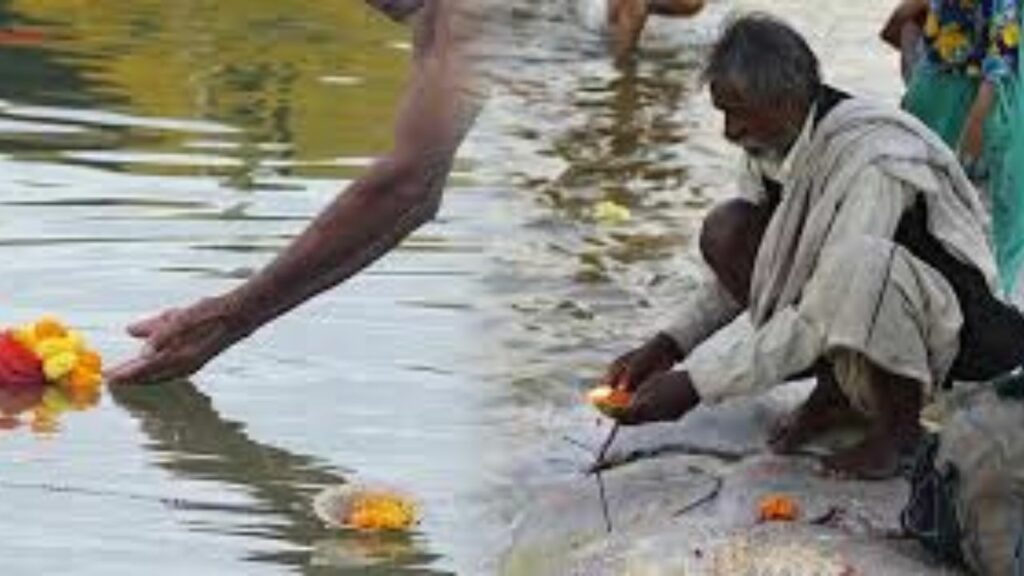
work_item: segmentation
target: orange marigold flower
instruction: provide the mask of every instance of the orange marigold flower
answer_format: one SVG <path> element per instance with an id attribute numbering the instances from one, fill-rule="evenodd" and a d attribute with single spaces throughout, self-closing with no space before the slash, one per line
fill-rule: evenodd
<path id="1" fill-rule="evenodd" d="M 758 520 L 762 522 L 781 521 L 795 521 L 799 515 L 799 505 L 791 498 L 784 495 L 770 495 L 761 499 L 758 508 Z"/>
<path id="2" fill-rule="evenodd" d="M 102 371 L 102 359 L 100 355 L 94 351 L 90 350 L 85 350 L 79 353 L 79 362 L 78 367 L 94 372 L 98 373 Z"/>
<path id="3" fill-rule="evenodd" d="M 632 400 L 632 394 L 626 390 L 604 386 L 600 386 L 590 390 L 587 394 L 587 400 L 600 411 L 607 415 L 612 416 L 628 407 Z"/>
<path id="4" fill-rule="evenodd" d="M 355 496 L 352 502 L 351 509 L 346 523 L 357 530 L 404 530 L 408 528 L 415 522 L 416 516 L 414 504 L 396 494 L 381 492 L 367 492 Z"/>
<path id="5" fill-rule="evenodd" d="M 45 317 L 35 323 L 34 330 L 35 337 L 38 339 L 57 338 L 64 338 L 67 334 L 67 330 L 59 320 L 51 317 Z"/>
<path id="6" fill-rule="evenodd" d="M 67 388 L 74 390 L 86 390 L 98 388 L 102 380 L 100 373 L 86 367 L 80 362 L 65 378 L 63 382 Z"/>

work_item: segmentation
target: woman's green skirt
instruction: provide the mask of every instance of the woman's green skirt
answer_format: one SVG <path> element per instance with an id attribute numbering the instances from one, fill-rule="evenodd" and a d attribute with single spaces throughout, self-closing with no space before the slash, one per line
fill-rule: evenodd
<path id="1" fill-rule="evenodd" d="M 1001 284 L 1006 295 L 1012 297 L 1024 287 L 1020 285 L 1021 267 L 1024 262 L 1024 179 L 1020 176 L 1024 165 L 1024 121 L 1020 113 L 1024 108 L 1017 75 L 1001 79 L 997 84 L 995 103 L 985 123 L 983 153 L 971 175 L 981 177 L 976 180 L 985 192 L 992 217 L 991 239 L 998 266 Z M 939 69 L 923 61 L 915 70 L 903 102 L 903 107 L 930 127 L 956 150 L 962 130 L 980 84 L 980 79 Z"/>

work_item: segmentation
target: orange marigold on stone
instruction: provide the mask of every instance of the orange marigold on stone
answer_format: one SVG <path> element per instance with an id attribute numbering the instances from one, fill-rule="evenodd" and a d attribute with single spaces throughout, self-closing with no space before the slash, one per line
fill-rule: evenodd
<path id="1" fill-rule="evenodd" d="M 758 508 L 758 520 L 762 522 L 785 521 L 795 521 L 799 516 L 799 505 L 791 498 L 784 495 L 770 495 L 761 499 Z"/>

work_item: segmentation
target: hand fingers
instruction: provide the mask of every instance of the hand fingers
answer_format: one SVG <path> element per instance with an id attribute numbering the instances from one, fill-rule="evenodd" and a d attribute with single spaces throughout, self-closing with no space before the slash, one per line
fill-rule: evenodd
<path id="1" fill-rule="evenodd" d="M 138 356 L 115 367 L 105 373 L 106 378 L 112 385 L 128 385 L 154 382 L 171 378 L 175 373 L 173 358 L 167 353 L 143 353 Z"/>
<path id="2" fill-rule="evenodd" d="M 629 389 L 630 369 L 631 359 L 634 353 L 627 353 L 614 361 L 609 368 L 602 383 L 606 386 L 613 388 L 622 388 Z"/>
<path id="3" fill-rule="evenodd" d="M 670 373 L 662 375 L 658 375 L 644 381 L 634 395 L 629 406 L 623 410 L 619 422 L 630 425 L 661 421 L 674 421 L 686 414 L 699 400 L 692 391 L 691 386 L 682 373 Z"/>
<path id="4" fill-rule="evenodd" d="M 130 335 L 136 338 L 147 339 L 157 330 L 163 325 L 169 322 L 178 315 L 179 309 L 171 309 L 134 323 L 128 326 L 127 331 Z"/>
<path id="5" fill-rule="evenodd" d="M 630 426 L 643 424 L 653 420 L 651 413 L 650 415 L 652 404 L 648 395 L 641 389 L 639 392 L 635 393 L 629 405 L 617 412 L 615 417 L 618 422 L 624 425 Z"/>

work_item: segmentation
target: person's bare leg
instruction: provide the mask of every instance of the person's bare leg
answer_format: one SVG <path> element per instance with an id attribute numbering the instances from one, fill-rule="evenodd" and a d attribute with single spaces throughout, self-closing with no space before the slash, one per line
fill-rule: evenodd
<path id="1" fill-rule="evenodd" d="M 779 425 L 768 442 L 774 452 L 782 454 L 792 453 L 809 441 L 828 430 L 840 425 L 865 421 L 853 408 L 843 393 L 835 379 L 831 364 L 820 360 L 814 369 L 816 384 L 807 400 Z"/>
<path id="2" fill-rule="evenodd" d="M 865 437 L 857 444 L 825 458 L 824 463 L 828 469 L 839 474 L 862 478 L 875 479 L 889 478 L 898 474 L 901 456 L 915 447 L 921 436 L 919 416 L 923 401 L 921 386 L 916 381 L 891 374 L 875 367 L 872 371 L 870 384 L 874 405 Z"/>
<path id="3" fill-rule="evenodd" d="M 705 0 L 647 0 L 648 12 L 652 15 L 671 17 L 687 17 L 696 14 L 702 10 L 705 4 Z"/>
<path id="4" fill-rule="evenodd" d="M 647 0 L 609 0 L 609 23 L 613 55 L 618 64 L 626 64 L 637 47 L 648 16 Z"/>
<path id="5" fill-rule="evenodd" d="M 702 257 L 715 274 L 717 279 L 737 302 L 745 306 L 748 305 L 751 279 L 758 249 L 772 212 L 767 206 L 758 205 L 742 199 L 734 199 L 720 204 L 713 208 L 704 219 L 699 240 Z"/>

